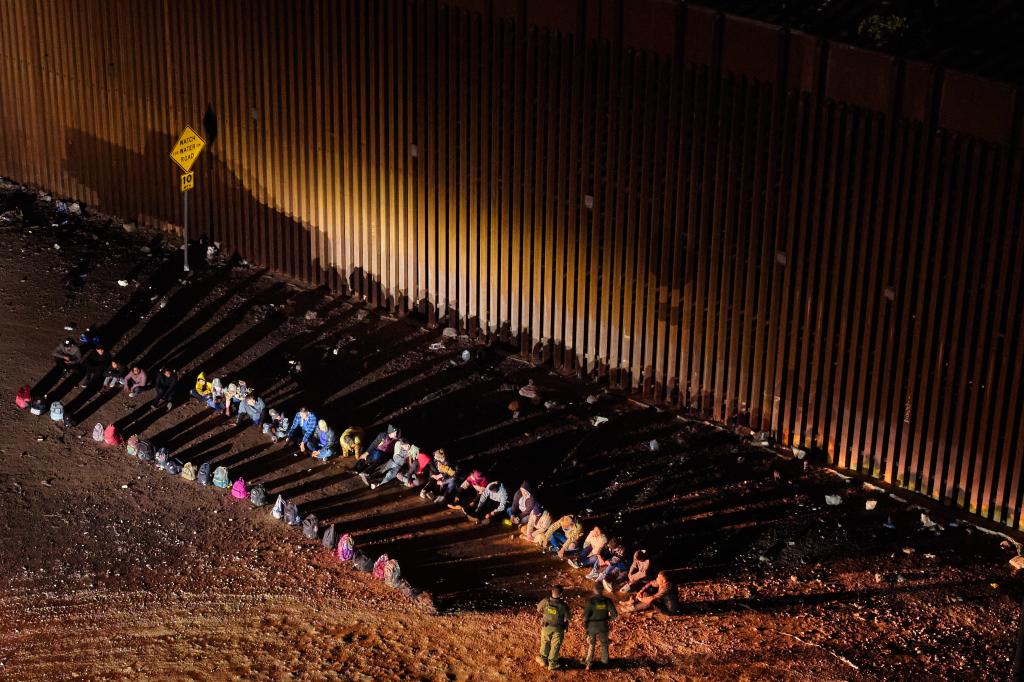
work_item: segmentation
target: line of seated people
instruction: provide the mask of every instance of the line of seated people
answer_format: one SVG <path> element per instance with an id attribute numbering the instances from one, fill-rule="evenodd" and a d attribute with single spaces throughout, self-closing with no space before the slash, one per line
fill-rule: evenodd
<path id="1" fill-rule="evenodd" d="M 656 570 L 648 551 L 639 548 L 627 559 L 627 549 L 621 538 L 607 537 L 600 525 L 595 525 L 585 536 L 583 522 L 573 513 L 556 517 L 541 504 L 528 481 L 524 481 L 511 496 L 503 482 L 490 480 L 480 470 L 463 468 L 441 448 L 430 454 L 404 438 L 399 427 L 389 424 L 364 448 L 364 433 L 357 427 L 350 427 L 338 438 L 331 427 L 306 407 L 301 407 L 291 419 L 273 408 L 264 414 L 264 403 L 251 392 L 243 381 L 231 384 L 225 389 L 217 378 L 208 383 L 200 373 L 193 395 L 229 416 L 236 413 L 239 422 L 245 417 L 262 428 L 275 442 L 288 441 L 298 446 L 300 452 L 325 463 L 335 455 L 355 459 L 354 470 L 361 480 L 373 490 L 393 482 L 409 488 L 419 488 L 419 496 L 428 501 L 463 513 L 476 524 L 485 524 L 498 519 L 509 525 L 518 527 L 522 538 L 588 572 L 587 579 L 602 583 L 606 590 L 629 595 L 625 610 L 642 611 L 655 607 L 672 614 L 678 607 L 677 590 L 665 572 Z"/>

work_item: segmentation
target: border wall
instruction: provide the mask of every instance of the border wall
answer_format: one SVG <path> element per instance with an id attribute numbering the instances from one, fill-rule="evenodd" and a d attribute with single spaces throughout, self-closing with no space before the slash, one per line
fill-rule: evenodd
<path id="1" fill-rule="evenodd" d="M 221 0 L 7 0 L 0 7 L 0 174 L 85 201 L 105 211 L 171 230 L 183 222 L 178 171 L 167 155 L 185 123 L 207 136 L 189 205 L 194 227 L 255 263 L 402 312 L 415 310 L 475 334 L 500 335 L 537 360 L 607 380 L 652 400 L 773 431 L 784 443 L 822 450 L 833 464 L 914 490 L 1012 527 L 1022 528 L 1024 301 L 1020 102 L 1009 86 L 666 0 Z"/>

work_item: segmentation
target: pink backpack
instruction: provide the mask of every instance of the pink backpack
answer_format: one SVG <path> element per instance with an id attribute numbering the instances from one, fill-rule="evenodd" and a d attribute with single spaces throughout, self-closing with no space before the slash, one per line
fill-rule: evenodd
<path id="1" fill-rule="evenodd" d="M 384 580 L 385 576 L 385 568 L 389 560 L 388 554 L 382 554 L 375 562 L 373 567 L 372 574 L 375 579 Z"/>
<path id="2" fill-rule="evenodd" d="M 351 561 L 354 555 L 355 550 L 354 541 L 350 534 L 346 533 L 339 540 L 336 553 L 338 561 L 345 562 Z"/>
<path id="3" fill-rule="evenodd" d="M 104 432 L 104 442 L 109 445 L 120 445 L 123 441 L 123 439 L 116 429 L 115 425 L 112 424 L 107 426 Z"/>
<path id="4" fill-rule="evenodd" d="M 17 391 L 16 398 L 16 403 L 17 407 L 24 410 L 28 408 L 31 401 L 31 389 L 30 385 L 26 384 Z"/>
<path id="5" fill-rule="evenodd" d="M 237 499 L 247 499 L 249 494 L 246 482 L 242 477 L 236 480 L 231 489 L 231 496 Z"/>

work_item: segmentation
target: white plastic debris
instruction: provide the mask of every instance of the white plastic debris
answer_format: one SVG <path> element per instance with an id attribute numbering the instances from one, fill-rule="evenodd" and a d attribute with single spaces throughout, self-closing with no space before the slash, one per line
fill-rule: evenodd
<path id="1" fill-rule="evenodd" d="M 841 504 L 842 500 L 841 496 L 837 495 L 826 495 L 825 498 L 826 504 L 830 506 L 837 506 Z"/>
<path id="2" fill-rule="evenodd" d="M 934 523 L 926 513 L 922 512 L 920 518 L 921 523 L 924 528 L 931 528 L 937 525 Z"/>
<path id="3" fill-rule="evenodd" d="M 877 505 L 877 500 L 870 499 L 865 502 L 865 510 L 874 510 Z"/>
<path id="4" fill-rule="evenodd" d="M 609 422 L 608 418 L 601 416 L 595 416 L 590 422 L 595 426 L 601 426 L 599 425 Z"/>
<path id="5" fill-rule="evenodd" d="M 129 283 L 127 280 L 121 279 L 117 281 L 118 285 L 122 287 L 127 287 Z"/>

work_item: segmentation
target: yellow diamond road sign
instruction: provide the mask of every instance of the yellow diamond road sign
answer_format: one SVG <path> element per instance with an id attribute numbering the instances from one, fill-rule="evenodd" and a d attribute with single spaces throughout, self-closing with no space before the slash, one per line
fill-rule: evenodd
<path id="1" fill-rule="evenodd" d="M 190 171 L 195 161 L 199 154 L 205 146 L 205 141 L 193 130 L 187 125 L 178 140 L 170 152 L 171 159 L 186 173 Z"/>

